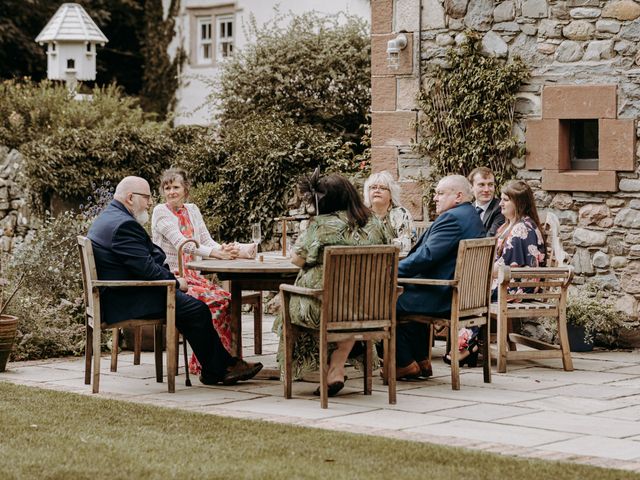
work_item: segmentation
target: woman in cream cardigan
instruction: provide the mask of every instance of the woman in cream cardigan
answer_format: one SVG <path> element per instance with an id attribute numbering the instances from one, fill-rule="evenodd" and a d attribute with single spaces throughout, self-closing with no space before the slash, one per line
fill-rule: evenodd
<path id="1" fill-rule="evenodd" d="M 213 239 L 208 231 L 198 207 L 192 203 L 187 202 L 190 183 L 184 170 L 172 168 L 163 172 L 160 182 L 160 191 L 166 202 L 154 207 L 152 218 L 152 234 L 153 242 L 162 248 L 167 257 L 167 262 L 172 271 L 176 272 L 178 268 L 178 246 L 191 237 L 199 242 L 198 248 L 191 242 L 183 248 L 183 265 L 192 260 L 197 256 L 207 258 L 232 259 L 240 257 L 249 258 L 255 257 L 255 244 L 218 243 Z M 231 336 L 230 325 L 230 293 L 204 277 L 197 271 L 185 269 L 184 276 L 189 286 L 188 294 L 206 303 L 211 310 L 213 323 L 225 348 L 230 351 Z M 200 365 L 195 356 L 192 356 L 189 366 L 190 371 L 194 374 L 200 374 Z"/>

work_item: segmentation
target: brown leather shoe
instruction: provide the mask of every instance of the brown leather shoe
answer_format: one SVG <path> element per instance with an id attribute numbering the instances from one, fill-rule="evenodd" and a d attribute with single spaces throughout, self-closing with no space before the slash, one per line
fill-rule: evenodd
<path id="1" fill-rule="evenodd" d="M 431 364 L 428 359 L 426 359 L 421 361 L 417 362 L 420 368 L 421 372 L 420 376 L 426 378 L 431 377 L 433 376 L 433 372 Z"/>
<path id="2" fill-rule="evenodd" d="M 222 385 L 233 385 L 240 381 L 248 380 L 252 378 L 263 368 L 263 364 L 259 362 L 255 363 L 250 363 L 240 359 L 236 359 L 236 363 L 234 365 L 227 368 L 227 372 L 222 380 Z"/>
<path id="3" fill-rule="evenodd" d="M 421 371 L 420 367 L 416 361 L 414 361 L 408 365 L 404 367 L 400 367 L 396 368 L 396 376 L 397 380 L 410 380 L 415 379 L 420 377 Z"/>

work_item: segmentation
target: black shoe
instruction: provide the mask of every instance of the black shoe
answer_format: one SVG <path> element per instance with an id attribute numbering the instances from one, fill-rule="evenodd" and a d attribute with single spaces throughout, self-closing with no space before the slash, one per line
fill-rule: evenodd
<path id="1" fill-rule="evenodd" d="M 233 385 L 240 381 L 248 380 L 252 378 L 263 368 L 263 364 L 259 362 L 255 363 L 249 363 L 241 359 L 236 359 L 236 363 L 234 365 L 227 368 L 227 372 L 222 379 L 222 385 Z"/>
<path id="2" fill-rule="evenodd" d="M 216 385 L 222 382 L 222 378 L 216 377 L 207 376 L 203 374 L 199 374 L 199 380 L 201 384 L 208 385 Z"/>
<path id="3" fill-rule="evenodd" d="M 328 384 L 328 395 L 329 397 L 333 397 L 337 395 L 337 393 L 343 389 L 347 378 L 345 375 L 343 382 L 339 381 Z M 320 396 L 320 387 L 319 387 L 312 393 L 316 396 Z"/>

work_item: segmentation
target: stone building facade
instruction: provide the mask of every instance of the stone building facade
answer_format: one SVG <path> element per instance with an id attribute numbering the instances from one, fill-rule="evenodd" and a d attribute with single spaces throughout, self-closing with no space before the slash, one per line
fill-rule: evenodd
<path id="1" fill-rule="evenodd" d="M 518 94 L 513 132 L 526 146 L 526 157 L 513 159 L 519 176 L 534 188 L 539 208 L 552 210 L 561 220 L 561 237 L 576 272 L 575 284 L 594 283 L 615 297 L 618 309 L 638 318 L 640 295 L 640 187 L 636 120 L 640 113 L 640 3 L 629 0 L 372 0 L 372 167 L 374 171 L 391 170 L 402 182 L 409 207 L 419 219 L 423 215 L 417 176 L 428 171 L 428 159 L 414 154 L 411 145 L 418 137 L 417 121 L 420 114 L 415 95 L 435 66 L 446 64 L 446 50 L 464 41 L 466 29 L 481 34 L 484 53 L 506 59 L 520 56 L 530 68 L 531 76 Z M 587 169 L 579 163 L 575 149 L 587 129 L 596 141 L 593 161 Z M 391 69 L 387 57 L 387 43 L 401 32 L 406 32 L 407 46 L 400 52 L 398 69 Z"/>

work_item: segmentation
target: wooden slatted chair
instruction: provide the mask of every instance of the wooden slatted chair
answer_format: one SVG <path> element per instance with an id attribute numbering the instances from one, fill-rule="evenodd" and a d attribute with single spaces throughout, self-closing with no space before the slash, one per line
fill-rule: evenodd
<path id="1" fill-rule="evenodd" d="M 490 355 L 489 342 L 490 334 L 489 311 L 491 293 L 490 289 L 493 261 L 495 254 L 496 238 L 475 239 L 463 240 L 459 243 L 454 279 L 450 280 L 411 278 L 398 278 L 400 285 L 407 285 L 450 286 L 452 290 L 451 314 L 449 319 L 415 314 L 398 316 L 398 322 L 405 322 L 410 321 L 429 324 L 431 331 L 430 338 L 433 338 L 433 325 L 448 326 L 449 335 L 448 346 L 457 344 L 457 333 L 461 327 L 479 326 L 482 330 L 483 346 L 483 370 L 485 383 L 491 383 Z M 459 350 L 451 347 L 451 377 L 452 389 L 460 390 L 459 359 Z M 431 357 L 431 349 L 429 349 L 429 360 Z M 388 356 L 385 352 L 385 364 Z"/>
<path id="2" fill-rule="evenodd" d="M 567 289 L 573 274 L 572 266 L 558 267 L 515 267 L 501 266 L 498 273 L 498 302 L 491 304 L 491 317 L 496 318 L 497 330 L 497 372 L 506 373 L 508 360 L 532 360 L 554 358 L 562 358 L 564 371 L 573 371 L 566 324 L 566 311 Z M 511 320 L 523 318 L 539 318 L 548 317 L 557 320 L 559 346 L 511 332 Z M 535 349 L 533 350 L 517 350 L 517 343 Z M 535 293 L 523 293 L 523 289 L 536 288 Z"/>
<path id="3" fill-rule="evenodd" d="M 563 249 L 559 234 L 559 220 L 553 212 L 541 212 L 541 228 L 546 237 L 546 267 L 524 270 L 526 275 L 522 277 L 523 268 L 505 267 L 499 274 L 498 302 L 491 305 L 491 318 L 496 318 L 497 336 L 495 351 L 497 360 L 497 372 L 506 373 L 508 360 L 531 360 L 553 358 L 562 358 L 564 370 L 572 372 L 573 368 L 566 326 L 566 306 L 567 290 L 573 274 L 573 268 L 564 264 L 568 255 Z M 518 334 L 513 332 L 513 319 L 550 317 L 557 321 L 559 344 L 555 345 Z M 517 290 L 518 285 L 524 288 L 530 284 L 537 287 L 536 296 L 508 292 Z M 535 349 L 517 351 L 518 344 Z"/>
<path id="4" fill-rule="evenodd" d="M 80 256 L 84 293 L 86 327 L 85 348 L 85 384 L 92 384 L 93 393 L 99 393 L 101 330 L 113 329 L 113 337 L 117 338 L 119 329 L 123 328 L 150 325 L 154 325 L 154 344 L 156 375 L 157 382 L 162 383 L 163 379 L 162 352 L 162 326 L 166 323 L 167 367 L 168 392 L 175 393 L 175 378 L 177 371 L 175 312 L 175 281 L 171 280 L 148 281 L 138 280 L 133 281 L 129 280 L 98 280 L 91 241 L 82 235 L 77 237 Z M 120 288 L 125 287 L 151 287 L 166 288 L 167 294 L 167 309 L 165 318 L 149 319 L 130 319 L 111 324 L 101 322 L 100 298 L 99 291 L 100 287 Z M 112 372 L 116 365 L 117 357 L 117 345 L 112 354 Z M 93 358 L 93 377 L 91 374 Z"/>
<path id="5" fill-rule="evenodd" d="M 389 352 L 389 360 L 385 359 L 384 367 L 388 381 L 389 404 L 396 404 L 395 359 L 395 345 L 396 298 L 402 290 L 397 285 L 399 250 L 393 246 L 330 246 L 324 250 L 323 279 L 323 289 L 313 289 L 284 284 L 280 285 L 282 304 L 285 364 L 284 369 L 284 395 L 288 400 L 292 395 L 292 355 L 297 334 L 305 328 L 292 324 L 289 312 L 289 303 L 291 294 L 311 297 L 320 301 L 322 306 L 319 330 L 309 330 L 320 335 L 320 378 L 321 408 L 328 408 L 328 343 L 347 340 L 366 341 L 364 388 L 365 396 L 372 393 L 372 361 L 373 341 L 383 340 L 385 352 Z"/>

